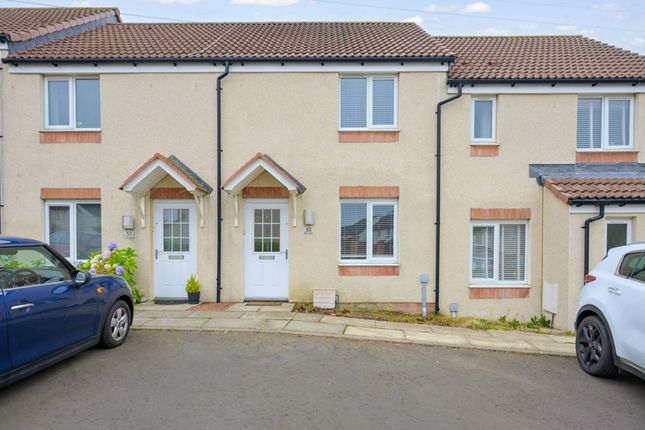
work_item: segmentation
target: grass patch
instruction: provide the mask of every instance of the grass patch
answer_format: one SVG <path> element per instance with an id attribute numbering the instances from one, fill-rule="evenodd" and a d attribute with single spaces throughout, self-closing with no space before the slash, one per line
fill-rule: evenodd
<path id="1" fill-rule="evenodd" d="M 314 307 L 311 303 L 297 303 L 294 308 L 294 312 L 317 313 L 354 318 L 361 318 L 392 322 L 432 325 L 450 327 L 459 327 L 480 330 L 498 330 L 509 331 L 514 330 L 534 332 L 539 333 L 573 335 L 570 331 L 555 330 L 550 328 L 550 322 L 544 315 L 532 317 L 530 321 L 523 322 L 503 316 L 496 320 L 491 320 L 473 317 L 462 317 L 454 318 L 441 314 L 428 313 L 426 320 L 420 314 L 412 314 L 396 311 L 369 309 L 354 309 L 338 308 L 333 310 Z"/>

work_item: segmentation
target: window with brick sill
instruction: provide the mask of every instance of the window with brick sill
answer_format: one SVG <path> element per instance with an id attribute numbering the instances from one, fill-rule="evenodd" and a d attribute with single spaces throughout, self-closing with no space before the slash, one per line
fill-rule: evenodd
<path id="1" fill-rule="evenodd" d="M 342 76 L 340 80 L 340 131 L 389 130 L 397 130 L 397 78 L 392 76 Z"/>
<path id="2" fill-rule="evenodd" d="M 45 79 L 45 129 L 50 130 L 80 130 L 87 131 L 100 129 L 100 83 L 98 78 L 86 77 L 79 78 L 75 77 L 54 77 Z"/>
<path id="3" fill-rule="evenodd" d="M 101 233 L 101 206 L 99 201 L 60 201 L 53 200 L 45 202 L 45 230 L 46 241 L 56 250 L 71 261 L 88 259 L 91 253 L 101 249 L 102 238 Z"/>
<path id="4" fill-rule="evenodd" d="M 343 199 L 340 205 L 340 261 L 341 265 L 390 265 L 397 262 L 397 205 L 396 201 L 384 199 L 364 200 L 357 200 Z"/>
<path id="5" fill-rule="evenodd" d="M 615 151 L 628 150 L 633 147 L 633 98 L 624 96 L 606 97 L 586 97 L 578 97 L 577 112 L 577 129 L 576 148 L 578 152 L 595 151 Z"/>
<path id="6" fill-rule="evenodd" d="M 471 284 L 492 285 L 521 285 L 527 283 L 527 237 L 528 223 L 520 221 L 472 221 L 471 226 L 471 257 L 470 280 Z"/>

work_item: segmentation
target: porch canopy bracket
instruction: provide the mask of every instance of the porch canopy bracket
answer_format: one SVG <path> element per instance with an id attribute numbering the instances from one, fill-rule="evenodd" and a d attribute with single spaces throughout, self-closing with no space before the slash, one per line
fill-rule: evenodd
<path id="1" fill-rule="evenodd" d="M 119 188 L 132 196 L 135 200 L 139 214 L 141 227 L 145 228 L 147 219 L 146 206 L 150 190 L 167 175 L 171 177 L 193 196 L 197 205 L 199 217 L 200 227 L 204 228 L 205 208 L 205 197 L 214 190 L 190 168 L 173 155 L 167 156 L 156 153 L 144 163 L 131 175 L 124 182 Z"/>
<path id="2" fill-rule="evenodd" d="M 297 226 L 296 206 L 297 196 L 302 194 L 306 191 L 306 187 L 287 171 L 278 164 L 268 155 L 258 152 L 232 175 L 226 180 L 222 188 L 226 192 L 234 197 L 234 226 L 239 227 L 239 196 L 244 188 L 250 184 L 264 172 L 268 173 L 287 189 L 291 197 L 292 205 L 292 223 L 293 227 Z"/>

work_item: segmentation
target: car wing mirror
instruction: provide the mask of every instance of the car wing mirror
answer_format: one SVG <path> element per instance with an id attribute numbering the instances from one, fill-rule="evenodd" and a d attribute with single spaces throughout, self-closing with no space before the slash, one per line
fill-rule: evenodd
<path id="1" fill-rule="evenodd" d="M 85 271 L 79 270 L 80 271 L 76 271 L 72 274 L 72 278 L 75 286 L 79 287 L 86 284 L 91 278 L 91 274 Z"/>

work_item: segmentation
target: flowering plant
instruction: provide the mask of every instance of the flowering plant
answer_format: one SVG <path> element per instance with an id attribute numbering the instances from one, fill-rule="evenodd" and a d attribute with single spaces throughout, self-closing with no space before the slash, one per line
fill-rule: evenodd
<path id="1" fill-rule="evenodd" d="M 135 274 L 137 269 L 136 252 L 131 248 L 118 249 L 116 242 L 109 242 L 107 248 L 103 251 L 97 251 L 91 254 L 89 260 L 82 262 L 77 265 L 78 269 L 85 270 L 92 274 L 118 275 L 125 279 L 132 288 L 134 303 L 141 303 L 141 295 L 136 287 Z"/>

